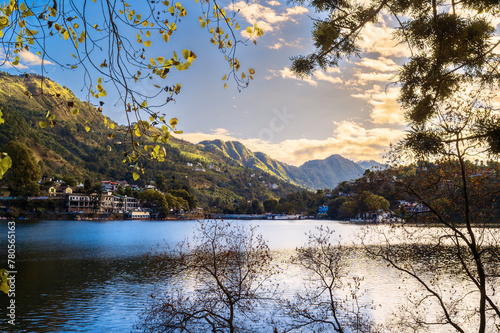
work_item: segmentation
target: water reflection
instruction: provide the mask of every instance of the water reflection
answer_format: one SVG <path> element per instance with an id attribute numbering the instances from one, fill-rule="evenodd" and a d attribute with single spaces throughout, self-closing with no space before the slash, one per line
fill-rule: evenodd
<path id="1" fill-rule="evenodd" d="M 135 221 L 86 222 L 78 221 L 42 221 L 38 222 L 18 222 L 16 228 L 17 249 L 16 304 L 16 328 L 12 329 L 7 323 L 7 317 L 0 311 L 0 332 L 131 332 L 148 301 L 150 293 L 168 290 L 170 276 L 168 270 L 159 276 L 156 259 L 144 255 L 158 251 L 168 245 L 172 246 L 183 240 L 195 231 L 197 223 L 193 221 L 174 222 L 170 221 L 153 222 Z M 283 266 L 283 274 L 277 277 L 286 296 L 291 296 L 303 286 L 303 273 L 298 267 L 286 264 L 294 249 L 308 242 L 306 233 L 317 226 L 326 224 L 335 231 L 333 241 L 340 240 L 347 245 L 357 242 L 356 235 L 362 227 L 331 221 L 245 221 L 251 225 L 259 225 L 258 231 L 268 240 L 276 261 Z M 405 302 L 407 293 L 417 287 L 414 282 L 402 281 L 398 273 L 387 267 L 385 263 L 367 258 L 360 250 L 348 260 L 351 273 L 365 278 L 363 287 L 366 291 L 363 301 L 376 303 L 377 309 L 369 313 L 379 323 L 385 322 L 397 305 Z M 0 268 L 6 266 L 7 238 L 2 236 L 7 234 L 7 227 L 5 222 L 0 225 Z M 0 308 L 5 309 L 9 300 L 3 293 L 0 297 Z M 449 283 L 458 284 L 462 281 L 453 281 Z M 432 260 L 423 256 L 422 260 Z"/>

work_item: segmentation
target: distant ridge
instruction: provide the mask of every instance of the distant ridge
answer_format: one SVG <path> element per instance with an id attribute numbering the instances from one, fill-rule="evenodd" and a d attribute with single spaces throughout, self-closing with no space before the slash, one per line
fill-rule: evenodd
<path id="1" fill-rule="evenodd" d="M 355 162 L 365 169 L 370 169 L 372 170 L 377 169 L 381 169 L 385 168 L 385 165 L 378 162 L 374 160 L 362 160 L 362 161 Z"/>
<path id="2" fill-rule="evenodd" d="M 239 164 L 246 167 L 262 171 L 286 181 L 314 190 L 316 189 L 333 188 L 342 181 L 358 178 L 363 174 L 366 168 L 356 163 L 337 154 L 331 156 L 323 160 L 312 160 L 305 163 L 299 167 L 292 166 L 276 160 L 261 152 L 253 152 L 237 141 L 207 140 L 197 144 L 207 151 L 216 151 L 234 160 Z"/>

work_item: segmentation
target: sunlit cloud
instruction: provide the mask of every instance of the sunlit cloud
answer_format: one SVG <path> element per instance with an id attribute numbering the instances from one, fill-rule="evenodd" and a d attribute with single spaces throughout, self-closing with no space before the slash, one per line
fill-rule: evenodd
<path id="1" fill-rule="evenodd" d="M 374 59 L 366 57 L 364 57 L 357 63 L 356 64 L 358 67 L 367 68 L 371 70 L 382 72 L 397 72 L 399 69 L 399 65 L 394 62 L 394 60 L 388 58 L 382 57 L 381 57 Z"/>
<path id="2" fill-rule="evenodd" d="M 272 6 L 279 6 L 281 3 L 279 1 L 271 0 L 272 1 L 267 1 L 268 4 Z"/>
<path id="3" fill-rule="evenodd" d="M 360 40 L 359 45 L 363 52 L 374 53 L 378 53 L 383 57 L 406 57 L 410 56 L 410 52 L 406 44 L 399 44 L 393 37 L 394 29 L 386 26 L 384 22 L 376 25 L 372 23 L 368 23 L 362 33 L 362 40 Z"/>
<path id="4" fill-rule="evenodd" d="M 324 159 L 336 153 L 353 160 L 373 160 L 383 161 L 383 156 L 391 143 L 395 143 L 401 137 L 404 131 L 390 128 L 384 128 L 366 129 L 361 124 L 351 121 L 333 122 L 334 127 L 332 135 L 324 140 L 300 139 L 286 140 L 276 143 L 256 138 L 248 139 L 242 139 L 235 137 L 231 133 L 224 129 L 217 129 L 212 133 L 207 134 L 199 132 L 195 133 L 187 133 L 180 136 L 183 139 L 195 143 L 205 140 L 210 140 L 219 139 L 225 141 L 238 141 L 244 144 L 248 148 L 255 152 L 262 152 L 278 160 L 289 164 L 298 166 L 312 159 Z"/>
<path id="5" fill-rule="evenodd" d="M 404 122 L 402 109 L 397 101 L 399 93 L 399 88 L 389 87 L 385 89 L 378 85 L 374 85 L 373 89 L 367 90 L 359 94 L 353 94 L 352 97 L 363 99 L 371 106 L 370 117 L 372 122 L 376 124 L 403 124 Z"/>
<path id="6" fill-rule="evenodd" d="M 296 22 L 293 16 L 301 15 L 309 12 L 308 9 L 301 6 L 297 6 L 287 9 L 279 14 L 275 9 L 256 3 L 248 3 L 244 1 L 238 1 L 228 8 L 234 11 L 239 11 L 239 13 L 246 21 L 252 25 L 256 24 L 260 28 L 265 32 L 271 32 L 278 28 L 282 24 L 289 21 Z M 277 1 L 271 1 L 267 3 L 272 6 L 277 6 Z M 244 37 L 248 37 L 244 29 L 243 29 L 242 34 Z"/>
<path id="7" fill-rule="evenodd" d="M 298 80 L 309 84 L 316 87 L 318 85 L 318 81 L 325 81 L 334 84 L 343 83 L 342 79 L 338 77 L 329 75 L 328 73 L 339 73 L 334 68 L 330 72 L 326 71 L 326 72 L 319 70 L 315 71 L 312 76 L 304 76 L 306 77 L 299 76 L 292 72 L 289 67 L 285 67 L 281 70 L 268 70 L 275 77 L 280 77 L 284 79 L 289 79 Z M 265 77 L 269 79 L 273 77 L 271 77 Z"/>
<path id="8" fill-rule="evenodd" d="M 396 76 L 395 74 L 387 73 L 380 73 L 372 72 L 368 73 L 364 72 L 357 72 L 353 74 L 353 78 L 349 81 L 349 85 L 364 85 L 375 82 L 389 82 L 394 81 L 394 80 Z"/>

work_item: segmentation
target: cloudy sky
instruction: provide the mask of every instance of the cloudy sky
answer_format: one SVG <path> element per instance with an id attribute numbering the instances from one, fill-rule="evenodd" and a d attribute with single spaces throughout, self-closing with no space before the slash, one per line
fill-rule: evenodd
<path id="1" fill-rule="evenodd" d="M 208 139 L 238 140 L 254 151 L 261 151 L 277 159 L 293 165 L 299 165 L 311 159 L 322 159 L 336 153 L 356 161 L 370 159 L 381 161 L 391 142 L 396 142 L 404 130 L 401 112 L 397 103 L 398 88 L 393 83 L 398 67 L 407 55 L 407 49 L 391 40 L 390 18 L 386 18 L 377 25 L 371 25 L 366 29 L 362 44 L 362 57 L 345 60 L 339 67 L 317 72 L 311 78 L 299 79 L 289 69 L 291 56 L 309 53 L 312 49 L 310 31 L 312 26 L 311 17 L 317 17 L 317 13 L 305 7 L 272 0 L 264 1 L 235 2 L 241 27 L 256 24 L 265 31 L 256 45 L 239 46 L 238 55 L 243 69 L 253 68 L 256 72 L 255 78 L 248 87 L 240 92 L 230 80 L 226 90 L 222 78 L 227 72 L 227 65 L 219 52 L 209 41 L 210 35 L 201 29 L 198 22 L 199 8 L 186 6 L 189 15 L 178 26 L 178 31 L 172 38 L 176 49 L 189 48 L 199 55 L 189 70 L 181 73 L 173 73 L 171 79 L 182 84 L 183 90 L 174 104 L 170 104 L 162 111 L 179 119 L 178 127 L 185 132 L 179 137 L 194 143 Z M 82 82 L 75 79 L 75 75 L 54 65 L 47 66 L 48 76 L 72 89 L 78 96 L 83 98 Z M 104 112 L 119 123 L 125 123 L 124 113 L 116 105 L 112 92 L 106 103 Z M 28 68 L 37 64 L 37 57 L 27 53 L 21 56 L 21 66 Z"/>

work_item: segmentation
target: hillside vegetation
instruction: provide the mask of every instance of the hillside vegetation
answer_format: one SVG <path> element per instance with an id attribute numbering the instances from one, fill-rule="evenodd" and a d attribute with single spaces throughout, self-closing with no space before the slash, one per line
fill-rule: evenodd
<path id="1" fill-rule="evenodd" d="M 94 182 L 102 180 L 127 180 L 130 184 L 145 185 L 155 181 L 159 175 L 171 182 L 187 187 L 196 194 L 200 204 L 208 208 L 214 201 L 232 203 L 256 199 L 262 202 L 270 198 L 279 198 L 300 188 L 259 170 L 252 170 L 238 163 L 232 158 L 220 152 L 207 150 L 202 147 L 173 137 L 164 146 L 167 154 L 164 162 L 147 162 L 139 180 L 132 180 L 132 166 L 123 162 L 125 150 L 120 132 L 121 128 L 117 125 L 118 133 L 114 138 L 110 138 L 111 131 L 104 124 L 104 116 L 94 107 L 77 99 L 71 91 L 50 80 L 45 80 L 44 88 L 44 98 L 40 98 L 40 77 L 35 75 L 15 76 L 0 72 L 0 105 L 5 121 L 0 127 L 0 147 L 14 140 L 25 144 L 33 151 L 44 177 L 61 178 L 70 175 L 82 183 L 86 178 Z M 54 126 L 40 127 L 40 122 L 49 122 L 53 114 Z M 78 115 L 72 114 L 75 108 L 79 109 Z M 47 111 L 51 110 L 48 118 Z"/>

